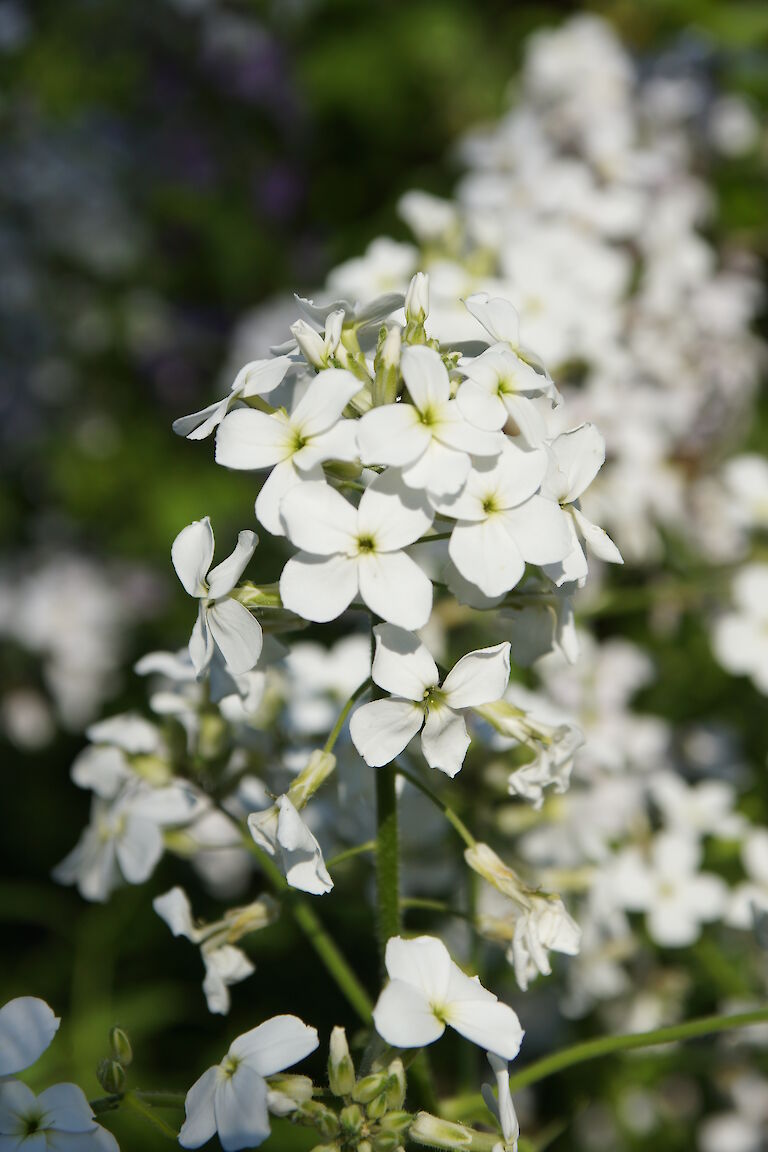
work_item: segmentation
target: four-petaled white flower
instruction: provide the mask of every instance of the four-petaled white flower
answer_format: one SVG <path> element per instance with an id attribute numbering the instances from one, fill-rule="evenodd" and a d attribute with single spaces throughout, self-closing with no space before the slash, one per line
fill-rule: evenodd
<path id="1" fill-rule="evenodd" d="M 60 1020 L 46 1002 L 36 997 L 24 996 L 10 1000 L 0 1010 L 0 1078 L 11 1076 L 31 1066 L 50 1045 L 59 1027 Z"/>
<path id="2" fill-rule="evenodd" d="M 558 504 L 537 494 L 547 470 L 547 454 L 541 449 L 526 451 L 508 441 L 500 455 L 493 461 L 475 460 L 462 492 L 455 499 L 433 500 L 436 511 L 456 519 L 449 543 L 449 555 L 461 575 L 488 597 L 497 597 L 513 588 L 523 576 L 526 562 L 538 565 L 550 564 L 564 559 L 572 547 L 567 522 Z"/>
<path id="3" fill-rule="evenodd" d="M 571 546 L 566 556 L 557 563 L 544 565 L 544 570 L 558 586 L 568 581 L 584 581 L 588 572 L 587 559 L 581 543 L 583 539 L 597 557 L 608 563 L 623 564 L 621 553 L 605 531 L 586 517 L 580 509 L 579 498 L 593 481 L 605 459 L 605 444 L 602 436 L 594 425 L 586 423 L 556 437 L 548 447 L 549 463 L 540 493 L 561 507 L 564 521 L 571 538 Z"/>
<path id="4" fill-rule="evenodd" d="M 470 742 L 463 713 L 468 709 L 499 700 L 508 685 L 510 669 L 510 647 L 508 642 L 468 653 L 459 660 L 440 686 L 438 669 L 426 646 L 414 635 L 398 627 L 385 624 L 374 627 L 376 646 L 371 677 L 377 685 L 392 694 L 389 699 L 372 701 L 355 711 L 350 723 L 350 735 L 357 749 L 369 765 L 377 767 L 390 763 L 424 726 L 420 742 L 428 764 L 452 777 L 460 771 Z"/>
<path id="5" fill-rule="evenodd" d="M 401 353 L 401 370 L 411 401 L 384 405 L 368 412 L 359 421 L 357 437 L 363 463 L 397 466 L 407 487 L 425 491 L 429 496 L 442 497 L 454 495 L 461 490 L 471 467 L 470 456 L 496 457 L 505 443 L 498 432 L 476 428 L 464 418 L 455 400 L 451 399 L 451 387 L 447 371 L 438 352 L 426 346 L 406 346 Z"/>
<path id="6" fill-rule="evenodd" d="M 407 940 L 398 936 L 388 939 L 384 961 L 390 981 L 381 993 L 373 1012 L 375 1028 L 387 1043 L 400 1048 L 422 1047 L 439 1039 L 448 1025 L 470 1041 L 507 1060 L 513 1059 L 518 1053 L 524 1034 L 516 1013 L 481 985 L 477 977 L 468 977 L 451 958 L 444 944 L 437 938 L 425 936 Z"/>
<path id="7" fill-rule="evenodd" d="M 207 1070 L 187 1093 L 185 1104 L 186 1118 L 179 1135 L 179 1143 L 186 1148 L 199 1148 L 217 1133 L 223 1149 L 228 1152 L 259 1146 L 269 1135 L 268 1086 L 265 1078 L 292 1066 L 318 1048 L 317 1031 L 292 1015 L 275 1016 L 237 1038 L 220 1064 Z"/>
<path id="8" fill-rule="evenodd" d="M 258 662 L 263 640 L 261 627 L 244 606 L 230 595 L 252 556 L 258 541 L 256 532 L 240 531 L 235 549 L 227 559 L 211 569 L 214 551 L 214 537 L 209 517 L 198 521 L 194 521 L 179 533 L 172 545 L 172 562 L 181 582 L 189 595 L 199 600 L 198 617 L 189 640 L 189 653 L 197 675 L 201 676 L 210 664 L 216 646 L 219 650 L 231 674 L 237 676 L 249 671 Z"/>
<path id="9" fill-rule="evenodd" d="M 36 1096 L 26 1084 L 15 1080 L 0 1082 L 0 1152 L 99 1152 L 120 1152 L 114 1136 L 99 1125 L 83 1092 L 77 1085 L 70 1083 L 56 1084 Z"/>
<path id="10" fill-rule="evenodd" d="M 251 397 L 266 395 L 273 391 L 282 381 L 291 365 L 291 359 L 285 355 L 268 359 L 253 361 L 245 365 L 238 373 L 229 393 L 222 399 L 193 414 L 179 418 L 173 422 L 173 431 L 191 440 L 200 440 L 210 435 L 234 405 Z"/>
<path id="11" fill-rule="evenodd" d="M 341 418 L 344 408 L 361 387 L 361 382 L 349 371 L 334 368 L 318 372 L 290 414 L 281 409 L 268 414 L 251 408 L 234 410 L 221 422 L 216 441 L 216 461 L 232 469 L 272 469 L 261 489 L 256 504 L 256 516 L 272 535 L 284 535 L 280 517 L 280 504 L 285 495 L 304 480 L 322 480 L 321 463 L 330 460 L 352 461 L 357 458 L 356 421 Z"/>
<path id="12" fill-rule="evenodd" d="M 333 889 L 333 882 L 326 868 L 319 844 L 288 796 L 283 795 L 278 797 L 273 807 L 265 811 L 251 813 L 248 818 L 248 827 L 255 842 L 271 856 L 277 856 L 289 886 L 320 896 Z"/>
<path id="13" fill-rule="evenodd" d="M 302 550 L 287 563 L 279 582 L 283 605 L 306 619 L 324 623 L 341 615 L 358 593 L 371 611 L 384 619 L 407 628 L 421 628 L 429 618 L 432 602 L 432 584 L 423 571 L 402 549 L 415 542 L 430 526 L 434 516 L 423 496 L 405 487 L 397 473 L 390 470 L 377 477 L 364 492 L 357 509 L 327 484 L 311 482 L 293 489 L 284 499 L 280 508 L 289 539 Z"/>

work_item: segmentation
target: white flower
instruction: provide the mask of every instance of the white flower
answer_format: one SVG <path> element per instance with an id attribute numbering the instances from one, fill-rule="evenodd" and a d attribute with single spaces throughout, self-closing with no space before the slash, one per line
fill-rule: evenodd
<path id="1" fill-rule="evenodd" d="M 194 521 L 179 533 L 172 545 L 172 561 L 181 582 L 188 593 L 199 600 L 199 613 L 189 641 L 189 653 L 197 675 L 201 676 L 211 663 L 215 645 L 219 650 L 231 674 L 237 676 L 250 670 L 257 663 L 262 647 L 262 629 L 247 609 L 230 595 L 252 556 L 259 539 L 253 531 L 240 531 L 236 547 L 230 556 L 211 570 L 214 550 L 214 537 L 209 518 Z"/>
<path id="2" fill-rule="evenodd" d="M 563 560 L 572 546 L 566 519 L 557 504 L 536 494 L 547 470 L 547 456 L 543 450 L 525 451 L 508 441 L 502 453 L 493 461 L 475 460 L 463 490 L 456 499 L 432 500 L 437 511 L 456 520 L 449 543 L 449 555 L 461 575 L 488 597 L 498 596 L 514 587 L 522 578 L 526 563 L 544 565 Z"/>
<path id="3" fill-rule="evenodd" d="M 121 793 L 111 804 L 95 796 L 92 805 L 90 823 L 84 830 L 75 848 L 57 865 L 52 874 L 56 881 L 63 884 L 76 884 L 80 893 L 87 900 L 104 903 L 118 883 L 140 884 L 148 879 L 163 854 L 163 824 L 184 824 L 195 815 L 199 807 L 198 800 L 190 790 L 178 786 L 156 789 L 140 786 Z"/>
<path id="4" fill-rule="evenodd" d="M 270 1134 L 268 1107 L 268 1086 L 265 1078 L 294 1065 L 318 1047 L 317 1032 L 293 1015 L 275 1016 L 237 1038 L 220 1064 L 207 1070 L 187 1093 L 185 1104 L 186 1118 L 179 1135 L 179 1143 L 186 1148 L 199 1148 L 217 1133 L 223 1149 L 228 1152 L 259 1146 Z"/>
<path id="5" fill-rule="evenodd" d="M 216 461 L 232 469 L 272 469 L 257 498 L 256 515 L 272 535 L 284 535 L 280 517 L 280 504 L 285 494 L 305 479 L 322 480 L 322 472 L 319 466 L 329 460 L 351 461 L 357 458 L 356 421 L 340 419 L 344 408 L 363 385 L 351 372 L 333 368 L 317 373 L 290 414 L 281 409 L 268 414 L 254 409 L 241 409 L 229 414 L 219 428 L 216 443 Z"/>
<path id="6" fill-rule="evenodd" d="M 768 912 L 768 829 L 756 828 L 749 832 L 741 847 L 741 856 L 748 880 L 737 885 L 731 893 L 726 921 L 735 927 L 743 929 L 751 929 L 758 914 Z"/>
<path id="7" fill-rule="evenodd" d="M 694 943 L 700 937 L 700 924 L 717 920 L 724 914 L 728 890 L 722 879 L 716 875 L 699 871 L 701 852 L 699 845 L 688 837 L 669 833 L 660 833 L 655 837 L 645 857 L 638 848 L 630 847 L 620 852 L 612 867 L 612 883 L 618 900 L 626 910 L 645 912 L 648 931 L 655 942 L 663 947 L 684 947 Z"/>
<path id="8" fill-rule="evenodd" d="M 580 949 L 581 929 L 567 911 L 560 897 L 553 895 L 530 895 L 529 904 L 515 920 L 513 938 L 507 957 L 513 965 L 518 986 L 523 990 L 527 989 L 529 983 L 537 974 L 551 975 L 551 968 L 548 952 L 555 951 L 569 955 L 577 955 Z"/>
<path id="9" fill-rule="evenodd" d="M 491 430 L 503 429 L 509 420 L 529 446 L 538 447 L 543 445 L 548 435 L 547 415 L 555 405 L 558 395 L 551 379 L 541 374 L 505 345 L 501 344 L 488 349 L 475 359 L 462 361 L 458 367 L 466 379 L 457 392 L 456 401 L 461 412 L 472 425 Z"/>
<path id="10" fill-rule="evenodd" d="M 460 659 L 440 686 L 438 669 L 427 648 L 413 634 L 391 625 L 377 625 L 374 629 L 376 646 L 371 677 L 375 683 L 392 694 L 389 699 L 374 701 L 364 705 L 353 714 L 350 724 L 350 735 L 358 751 L 369 766 L 383 766 L 396 757 L 423 726 L 421 741 L 423 753 L 429 765 L 453 777 L 460 771 L 470 742 L 463 714 L 465 710 L 498 700 L 508 686 L 510 666 L 509 646 L 507 642 L 469 653 Z"/>
<path id="11" fill-rule="evenodd" d="M 273 391 L 282 381 L 291 365 L 291 360 L 286 355 L 263 360 L 259 360 L 248 363 L 239 371 L 229 393 L 224 398 L 193 414 L 179 418 L 173 422 L 173 432 L 192 440 L 204 439 L 218 426 L 233 405 L 250 397 L 264 395 Z"/>
<path id="12" fill-rule="evenodd" d="M 374 480 L 363 494 L 357 509 L 325 483 L 305 483 L 287 494 L 280 506 L 288 537 L 302 550 L 287 563 L 279 580 L 282 605 L 306 619 L 321 622 L 337 618 L 360 592 L 362 600 L 377 616 L 406 628 L 417 628 L 426 624 L 431 610 L 432 588 L 429 578 L 402 549 L 417 540 L 432 523 L 433 514 L 421 495 L 405 488 L 397 474 L 389 470 Z"/>
<path id="13" fill-rule="evenodd" d="M 363 463 L 399 466 L 404 483 L 410 488 L 420 489 L 437 498 L 454 495 L 460 491 L 470 470 L 470 455 L 493 458 L 502 450 L 504 440 L 497 432 L 484 431 L 469 424 L 450 395 L 451 389 L 448 373 L 438 352 L 426 346 L 408 346 L 402 349 L 401 368 L 411 401 L 384 405 L 371 410 L 359 420 L 357 438 Z"/>
<path id="14" fill-rule="evenodd" d="M 768 564 L 749 564 L 739 571 L 733 582 L 733 594 L 736 610 L 723 616 L 716 622 L 713 635 L 713 645 L 716 658 L 727 671 L 735 675 L 749 675 L 760 692 L 768 695 Z"/>
<path id="15" fill-rule="evenodd" d="M 210 1013 L 227 1014 L 230 1007 L 229 987 L 245 979 L 256 970 L 244 952 L 232 942 L 247 933 L 263 927 L 274 919 L 274 909 L 267 898 L 263 898 L 244 908 L 234 909 L 226 913 L 222 920 L 207 924 L 195 924 L 188 899 L 182 887 L 176 887 L 152 900 L 154 911 L 167 923 L 174 937 L 182 936 L 199 945 L 205 970 L 203 989 Z"/>
<path id="16" fill-rule="evenodd" d="M 619 550 L 604 530 L 586 518 L 578 505 L 579 498 L 593 481 L 605 459 L 605 442 L 593 424 L 583 424 L 578 427 L 557 437 L 549 446 L 549 465 L 541 487 L 541 494 L 560 505 L 571 536 L 571 547 L 568 553 L 559 563 L 544 566 L 545 571 L 559 585 L 567 581 L 584 581 L 588 572 L 587 561 L 581 542 L 583 538 L 594 553 L 605 562 L 624 564 Z"/>
<path id="17" fill-rule="evenodd" d="M 27 1085 L 15 1080 L 0 1082 L 0 1152 L 84 1152 L 119 1152 L 117 1141 L 109 1132 L 99 1126 L 84 1094 L 77 1085 L 69 1083 L 56 1084 L 36 1096 Z"/>
<path id="18" fill-rule="evenodd" d="M 59 1028 L 60 1020 L 46 1002 L 36 997 L 26 996 L 13 999 L 0 1008 L 0 1078 L 13 1075 L 32 1065 L 49 1046 Z"/>
<path id="19" fill-rule="evenodd" d="M 333 888 L 333 882 L 327 871 L 320 846 L 287 794 L 276 799 L 275 806 L 263 812 L 251 813 L 248 817 L 248 827 L 255 842 L 272 857 L 277 856 L 289 886 L 317 895 L 325 894 Z"/>
<path id="20" fill-rule="evenodd" d="M 503 1137 L 503 1142 L 495 1145 L 493 1152 L 517 1152 L 519 1133 L 519 1126 L 509 1087 L 509 1073 L 507 1061 L 501 1058 L 492 1052 L 486 1054 L 494 1075 L 497 1087 L 497 1097 L 494 1097 L 491 1085 L 483 1084 L 481 1090 L 484 1102 L 501 1126 Z"/>
<path id="21" fill-rule="evenodd" d="M 690 786 L 676 772 L 663 771 L 653 774 L 648 783 L 649 795 L 662 814 L 665 825 L 672 831 L 695 837 L 710 835 L 724 839 L 737 839 L 745 828 L 744 818 L 733 810 L 736 798 L 734 787 L 722 780 L 705 780 Z"/>
<path id="22" fill-rule="evenodd" d="M 387 941 L 385 961 L 390 981 L 381 994 L 373 1012 L 376 1029 L 387 1043 L 400 1048 L 421 1047 L 438 1039 L 449 1025 L 467 1039 L 508 1060 L 517 1056 L 523 1036 L 519 1020 L 514 1011 L 481 985 L 477 977 L 470 978 L 454 963 L 441 940 L 427 935 L 408 940 L 397 936 Z"/>

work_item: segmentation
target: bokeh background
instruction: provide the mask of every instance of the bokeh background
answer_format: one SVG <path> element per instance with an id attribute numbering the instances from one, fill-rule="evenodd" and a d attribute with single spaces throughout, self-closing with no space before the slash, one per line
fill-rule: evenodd
<path id="1" fill-rule="evenodd" d="M 258 972 L 225 1025 L 208 1015 L 199 992 L 199 958 L 194 948 L 172 947 L 142 888 L 119 891 L 106 908 L 89 905 L 48 878 L 87 819 L 88 798 L 72 787 L 68 772 L 86 725 L 99 716 L 141 703 L 143 692 L 129 668 L 143 651 L 185 643 L 190 611 L 169 566 L 169 541 L 191 519 L 210 514 L 223 541 L 235 535 L 253 498 L 251 478 L 224 472 L 170 430 L 171 419 L 204 406 L 230 384 L 245 324 L 253 346 L 253 308 L 265 348 L 286 335 L 286 295 L 316 291 L 333 265 L 360 253 L 376 235 L 408 236 L 394 208 L 402 192 L 414 187 L 449 196 L 460 172 L 453 145 L 467 128 L 499 116 L 511 100 L 526 35 L 581 11 L 598 11 L 614 25 L 644 68 L 664 56 L 721 90 L 747 96 L 758 119 L 768 106 L 768 8 L 755 0 L 651 0 L 590 5 L 469 0 L 412 0 L 404 5 L 349 0 L 156 0 L 151 5 L 110 0 L 0 0 L 0 526 L 3 544 L 0 577 L 0 747 L 2 751 L 0 930 L 3 940 L 0 1001 L 29 990 L 47 998 L 64 1018 L 61 1034 L 34 1075 L 75 1079 L 98 1096 L 94 1069 L 115 1020 L 128 1026 L 137 1051 L 138 1080 L 148 1087 L 187 1087 L 222 1044 L 282 1003 L 325 1029 L 347 1013 L 322 976 L 282 988 L 280 952 L 304 947 L 285 921 L 258 936 Z M 678 723 L 718 717 L 738 724 L 749 759 L 766 764 L 765 698 L 716 667 L 702 629 L 689 620 L 681 632 L 651 641 L 660 677 L 643 703 Z M 746 157 L 722 157 L 709 173 L 719 203 L 713 234 L 734 238 L 763 261 L 767 248 L 765 157 L 754 150 Z M 617 1094 L 624 1078 L 657 1083 L 659 1062 L 636 1060 L 629 1067 L 592 1068 L 568 1082 L 573 1102 L 585 1091 Z M 349 900 L 331 914 L 363 971 L 374 973 L 367 906 Z M 704 985 L 737 995 L 738 968 L 702 945 L 692 960 Z M 124 1150 L 161 1148 L 166 1142 L 120 1116 L 113 1123 Z M 656 1149 L 690 1148 L 690 1131 L 672 1106 Z M 642 613 L 617 610 L 603 629 L 647 641 Z M 747 439 L 752 450 L 766 451 L 768 432 L 764 402 Z M 154 894 L 187 877 L 166 861 L 150 884 Z M 282 1130 L 270 1148 L 310 1147 L 313 1134 Z M 768 787 L 759 785 L 754 810 L 768 801 Z"/>

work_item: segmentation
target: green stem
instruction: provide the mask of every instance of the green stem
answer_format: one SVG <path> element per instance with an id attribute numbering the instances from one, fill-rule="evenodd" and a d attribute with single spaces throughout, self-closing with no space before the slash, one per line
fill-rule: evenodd
<path id="1" fill-rule="evenodd" d="M 185 1104 L 186 1094 L 183 1092 L 144 1090 L 135 1090 L 132 1094 L 143 1102 L 157 1108 L 176 1108 L 183 1109 Z"/>
<path id="2" fill-rule="evenodd" d="M 442 901 L 434 899 L 411 897 L 401 898 L 400 904 L 402 909 L 421 909 L 438 912 L 448 916 L 464 919 L 473 922 L 474 918 L 472 914 Z"/>
<path id="3" fill-rule="evenodd" d="M 376 851 L 376 840 L 370 840 L 347 849 L 326 861 L 326 866 L 330 869 L 344 862 L 361 854 Z"/>
<path id="4" fill-rule="evenodd" d="M 146 1103 L 136 1094 L 128 1091 L 123 1098 L 123 1103 L 145 1118 L 151 1125 L 175 1142 L 178 1140 L 178 1132 L 153 1112 L 151 1105 Z"/>
<path id="5" fill-rule="evenodd" d="M 451 530 L 446 532 L 435 533 L 423 537 L 414 542 L 414 545 L 430 543 L 450 539 L 452 534 Z"/>
<path id="6" fill-rule="evenodd" d="M 331 753 L 342 730 L 350 711 L 356 702 L 371 686 L 372 682 L 369 677 L 362 685 L 361 684 L 347 701 L 341 711 L 332 729 L 324 746 L 323 751 L 327 753 Z"/>
<path id="7" fill-rule="evenodd" d="M 388 939 L 400 934 L 398 829 L 396 783 L 397 773 L 393 764 L 376 769 L 377 849 L 376 854 L 377 898 L 377 925 L 381 961 L 383 966 L 384 952 Z"/>
<path id="8" fill-rule="evenodd" d="M 464 823 L 453 810 L 435 793 L 414 774 L 398 764 L 396 768 L 397 774 L 401 775 L 425 795 L 441 810 L 448 821 L 454 828 L 468 847 L 473 847 L 477 841 Z"/>

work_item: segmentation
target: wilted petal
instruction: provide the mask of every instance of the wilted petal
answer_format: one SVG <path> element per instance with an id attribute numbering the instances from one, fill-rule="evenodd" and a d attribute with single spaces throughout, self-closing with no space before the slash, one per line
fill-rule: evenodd
<path id="1" fill-rule="evenodd" d="M 200 935 L 194 925 L 191 907 L 187 895 L 181 887 L 176 886 L 167 892 L 154 898 L 152 904 L 154 911 L 163 919 L 170 929 L 174 937 L 182 936 L 194 942 L 199 941 Z"/>

